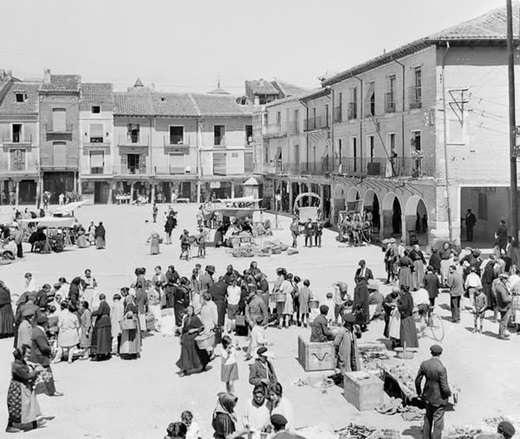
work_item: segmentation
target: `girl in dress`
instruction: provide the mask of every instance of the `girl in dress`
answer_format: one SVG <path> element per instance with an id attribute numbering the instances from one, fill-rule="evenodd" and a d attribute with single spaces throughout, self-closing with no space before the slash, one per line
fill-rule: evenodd
<path id="1" fill-rule="evenodd" d="M 222 347 L 220 355 L 222 360 L 221 371 L 221 380 L 226 383 L 226 391 L 230 393 L 234 393 L 234 381 L 238 381 L 238 367 L 236 359 L 235 348 L 233 345 L 232 339 L 228 335 L 222 336 Z"/>

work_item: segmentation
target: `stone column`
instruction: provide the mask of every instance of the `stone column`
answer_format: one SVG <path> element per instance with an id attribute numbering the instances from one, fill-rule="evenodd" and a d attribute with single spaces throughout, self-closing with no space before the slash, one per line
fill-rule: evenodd
<path id="1" fill-rule="evenodd" d="M 235 198 L 235 184 L 232 180 L 230 183 L 231 185 L 231 198 Z"/>
<path id="2" fill-rule="evenodd" d="M 293 211 L 293 183 L 290 179 L 288 182 L 289 206 L 289 211 L 292 215 Z"/>
<path id="3" fill-rule="evenodd" d="M 150 202 L 153 204 L 155 202 L 156 196 L 156 185 L 154 181 L 151 184 L 151 198 Z"/>
<path id="4" fill-rule="evenodd" d="M 321 219 L 325 219 L 324 205 L 325 201 L 325 186 L 321 184 L 319 186 L 319 193 L 321 200 Z"/>
<path id="5" fill-rule="evenodd" d="M 132 182 L 130 186 L 130 203 L 128 204 L 132 204 L 134 197 L 134 182 Z"/>
<path id="6" fill-rule="evenodd" d="M 15 203 L 18 207 L 19 203 L 19 190 L 20 182 L 18 179 L 15 184 Z"/>

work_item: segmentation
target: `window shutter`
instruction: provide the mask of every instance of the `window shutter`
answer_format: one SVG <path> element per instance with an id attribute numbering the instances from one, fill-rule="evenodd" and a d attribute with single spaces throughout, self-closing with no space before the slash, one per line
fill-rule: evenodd
<path id="1" fill-rule="evenodd" d="M 56 132 L 65 132 L 66 130 L 66 110 L 64 109 L 60 109 L 56 108 L 54 109 L 53 110 L 53 131 Z"/>
<path id="2" fill-rule="evenodd" d="M 142 154 L 140 155 L 139 164 L 139 169 L 140 173 L 145 173 L 146 171 L 146 155 Z"/>
<path id="3" fill-rule="evenodd" d="M 104 153 L 101 151 L 92 151 L 91 150 L 90 155 L 91 168 L 103 168 L 104 166 Z"/>
<path id="4" fill-rule="evenodd" d="M 130 138 L 131 136 L 132 128 L 132 124 L 128 123 L 130 124 L 127 124 L 127 137 Z"/>
<path id="5" fill-rule="evenodd" d="M 126 170 L 128 167 L 128 158 L 127 154 L 123 154 L 122 156 L 121 154 L 121 165 L 122 169 L 126 171 Z"/>
<path id="6" fill-rule="evenodd" d="M 103 138 L 103 124 L 90 124 L 90 137 L 93 138 Z"/>
<path id="7" fill-rule="evenodd" d="M 20 154 L 19 158 L 20 168 L 21 170 L 25 170 L 26 166 L 25 160 L 26 158 L 26 151 L 24 150 L 19 150 Z"/>

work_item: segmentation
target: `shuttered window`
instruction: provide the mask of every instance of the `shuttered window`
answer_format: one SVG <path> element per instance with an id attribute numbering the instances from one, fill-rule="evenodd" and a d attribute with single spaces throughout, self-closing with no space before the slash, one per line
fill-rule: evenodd
<path id="1" fill-rule="evenodd" d="M 102 143 L 103 141 L 103 124 L 90 124 L 90 143 Z"/>
<path id="2" fill-rule="evenodd" d="M 104 152 L 102 151 L 91 151 L 90 154 L 90 161 L 91 173 L 96 174 L 102 174 L 104 171 Z"/>
<path id="3" fill-rule="evenodd" d="M 66 130 L 66 110 L 61 108 L 56 108 L 54 109 L 53 110 L 53 126 L 52 128 L 53 132 L 65 132 Z"/>
<path id="4" fill-rule="evenodd" d="M 21 149 L 14 149 L 16 150 L 11 150 L 11 170 L 16 171 L 22 171 L 26 169 L 26 151 Z"/>

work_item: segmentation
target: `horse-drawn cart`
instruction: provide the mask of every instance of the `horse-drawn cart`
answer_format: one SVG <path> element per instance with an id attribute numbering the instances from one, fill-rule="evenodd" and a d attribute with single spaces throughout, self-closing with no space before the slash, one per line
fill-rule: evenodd
<path id="1" fill-rule="evenodd" d="M 363 213 L 363 205 L 361 200 L 357 200 L 356 202 L 349 203 L 349 209 L 344 211 L 340 211 L 338 217 L 338 240 L 341 242 L 346 242 L 352 245 L 357 246 L 372 242 L 373 230 L 372 217 L 366 217 Z"/>

